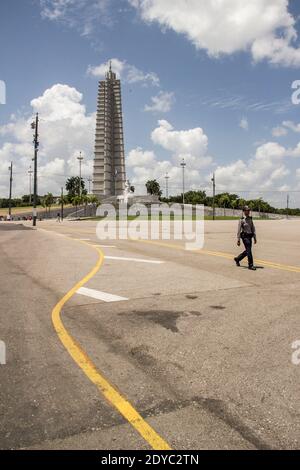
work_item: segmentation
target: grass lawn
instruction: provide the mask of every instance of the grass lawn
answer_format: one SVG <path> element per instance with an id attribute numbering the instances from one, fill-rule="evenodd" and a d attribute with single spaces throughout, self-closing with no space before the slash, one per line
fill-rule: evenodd
<path id="1" fill-rule="evenodd" d="M 32 213 L 32 206 L 27 206 L 29 207 L 16 207 L 12 208 L 12 215 L 17 214 L 27 214 Z M 0 216 L 4 216 L 8 215 L 8 208 L 7 208 L 2 209 L 1 207 L 0 212 Z M 38 211 L 44 210 L 45 209 L 41 206 L 37 207 Z"/>
<path id="2" fill-rule="evenodd" d="M 21 214 L 19 215 L 26 214 L 31 215 L 33 210 L 32 206 L 28 206 L 26 207 L 16 207 L 12 208 L 12 215 L 17 214 Z M 8 208 L 7 208 L 2 209 L 1 207 L 0 212 L 0 216 L 4 216 L 8 215 Z M 38 213 L 41 214 L 45 213 L 46 209 L 42 206 L 38 206 L 37 209 Z M 53 205 L 50 210 L 60 210 L 61 206 L 59 205 Z M 71 205 L 66 205 L 63 207 L 67 208 L 72 207 Z M 75 207 L 74 210 L 75 212 Z"/>

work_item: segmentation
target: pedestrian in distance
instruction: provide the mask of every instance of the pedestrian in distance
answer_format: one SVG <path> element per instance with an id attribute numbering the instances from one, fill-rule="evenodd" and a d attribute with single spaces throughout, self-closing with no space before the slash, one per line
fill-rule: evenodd
<path id="1" fill-rule="evenodd" d="M 57 215 L 57 220 L 55 220 L 59 223 L 61 223 L 61 216 L 59 212 Z"/>
<path id="2" fill-rule="evenodd" d="M 234 260 L 239 268 L 241 261 L 247 257 L 248 259 L 248 266 L 249 270 L 255 271 L 257 269 L 254 265 L 252 250 L 252 240 L 254 240 L 254 244 L 257 244 L 257 240 L 256 231 L 253 219 L 250 215 L 251 209 L 246 205 L 243 210 L 244 215 L 239 222 L 237 237 L 237 245 L 240 246 L 242 240 L 245 247 L 245 251 L 238 256 Z"/>

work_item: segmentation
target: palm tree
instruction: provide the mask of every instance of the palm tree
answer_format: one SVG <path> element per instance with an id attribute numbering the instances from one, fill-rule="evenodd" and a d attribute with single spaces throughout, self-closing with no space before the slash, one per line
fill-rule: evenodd
<path id="1" fill-rule="evenodd" d="M 75 208 L 76 206 L 76 218 L 78 214 L 78 206 L 81 205 L 82 205 L 83 201 L 83 196 L 75 196 L 75 198 L 74 196 L 72 200 L 72 204 Z"/>
<path id="2" fill-rule="evenodd" d="M 156 180 L 150 180 L 146 183 L 147 193 L 150 195 L 156 195 L 160 197 L 162 195 L 162 191 L 161 191 L 159 182 Z"/>
<path id="3" fill-rule="evenodd" d="M 229 207 L 230 203 L 230 198 L 229 194 L 225 193 L 219 197 L 219 206 L 224 208 L 224 217 L 226 214 L 226 207 Z"/>
<path id="4" fill-rule="evenodd" d="M 58 200 L 58 204 L 60 205 L 64 204 L 64 205 L 68 204 L 69 200 L 68 202 L 68 197 L 66 196 L 61 196 Z"/>
<path id="5" fill-rule="evenodd" d="M 55 201 L 54 197 L 52 193 L 48 193 L 42 200 L 42 205 L 46 210 L 46 214 L 48 209 L 48 211 L 49 215 L 50 213 L 52 205 L 53 206 Z"/>
<path id="6" fill-rule="evenodd" d="M 80 195 L 80 193 L 82 194 L 86 194 L 87 192 L 85 188 L 85 183 L 83 179 L 79 177 L 72 177 L 67 180 L 66 187 L 67 192 L 68 190 L 68 196 L 70 203 L 74 197 Z"/>

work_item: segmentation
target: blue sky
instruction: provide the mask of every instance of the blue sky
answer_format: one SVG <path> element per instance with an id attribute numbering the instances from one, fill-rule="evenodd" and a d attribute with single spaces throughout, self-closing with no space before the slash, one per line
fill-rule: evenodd
<path id="1" fill-rule="evenodd" d="M 164 186 L 164 175 L 169 172 L 171 192 L 179 193 L 181 189 L 180 161 L 184 157 L 187 162 L 187 184 L 189 188 L 210 188 L 211 172 L 216 171 L 218 189 L 242 193 L 246 196 L 263 196 L 278 205 L 285 205 L 287 191 L 291 194 L 292 204 L 300 206 L 300 145 L 299 107 L 291 103 L 292 83 L 300 77 L 300 55 L 298 38 L 300 5 L 296 1 L 276 0 L 220 0 L 217 13 L 213 8 L 213 2 L 201 0 L 11 0 L 2 0 L 0 7 L 1 61 L 0 80 L 6 81 L 6 104 L 0 104 L 0 197 L 6 197 L 8 190 L 8 163 L 12 160 L 15 165 L 14 195 L 21 195 L 28 191 L 28 169 L 31 162 L 32 149 L 29 122 L 34 112 L 39 111 L 41 116 L 40 193 L 51 191 L 57 194 L 66 177 L 78 172 L 76 156 L 81 149 L 85 156 L 84 174 L 87 178 L 92 172 L 93 140 L 97 90 L 97 83 L 109 59 L 114 59 L 113 63 L 122 80 L 126 151 L 128 159 L 128 176 L 139 192 L 143 192 L 147 179 L 156 177 Z"/>

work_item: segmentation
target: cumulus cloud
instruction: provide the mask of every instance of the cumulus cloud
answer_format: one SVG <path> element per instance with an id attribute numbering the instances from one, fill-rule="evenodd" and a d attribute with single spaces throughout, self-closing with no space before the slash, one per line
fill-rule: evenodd
<path id="1" fill-rule="evenodd" d="M 129 168 L 131 168 L 143 166 L 151 167 L 155 166 L 156 162 L 156 157 L 153 151 L 143 151 L 143 149 L 139 147 L 138 148 L 131 150 L 128 155 L 127 160 L 127 164 Z"/>
<path id="2" fill-rule="evenodd" d="M 152 104 L 150 105 L 146 105 L 144 109 L 146 112 L 161 113 L 166 113 L 170 111 L 175 101 L 175 98 L 174 93 L 170 92 L 166 92 L 160 91 L 157 95 L 151 98 Z"/>
<path id="3" fill-rule="evenodd" d="M 77 175 L 79 171 L 77 157 L 81 150 L 85 159 L 83 166 L 83 177 L 92 175 L 92 158 L 94 142 L 95 114 L 87 114 L 86 109 L 82 102 L 82 94 L 74 88 L 61 84 L 57 84 L 47 90 L 40 96 L 30 101 L 33 113 L 40 112 L 40 126 L 39 177 L 39 195 L 50 191 L 58 195 L 68 176 Z M 14 195 L 19 196 L 28 193 L 28 169 L 32 162 L 33 152 L 31 123 L 33 118 L 11 116 L 11 121 L 6 125 L 0 127 L 0 135 L 4 142 L 0 149 L 1 172 L 0 183 L 0 194 L 4 196 L 7 192 L 7 183 L 8 179 L 5 175 L 9 162 L 13 160 L 15 169 L 14 186 Z"/>
<path id="4" fill-rule="evenodd" d="M 269 142 L 258 145 L 254 155 L 247 159 L 238 159 L 225 165 L 217 165 L 215 160 L 210 157 L 208 151 L 208 138 L 201 127 L 187 130 L 176 130 L 167 120 L 160 120 L 151 135 L 152 142 L 158 147 L 158 153 L 138 148 L 131 150 L 128 155 L 127 163 L 133 184 L 137 187 L 138 192 L 145 191 L 145 182 L 149 179 L 157 179 L 160 183 L 163 190 L 165 186 L 165 176 L 167 172 L 170 177 L 169 184 L 170 194 L 179 194 L 182 189 L 182 171 L 180 164 L 184 157 L 186 164 L 186 189 L 211 189 L 211 173 L 215 172 L 219 191 L 229 191 L 233 192 L 262 190 L 267 191 L 275 188 L 281 191 L 286 191 L 289 186 L 285 179 L 290 176 L 291 172 L 288 166 L 289 159 L 295 159 L 300 158 L 300 143 L 294 148 L 287 148 L 276 142 Z M 162 148 L 170 156 L 162 159 L 157 156 Z M 277 203 L 272 198 L 271 192 L 269 196 L 271 202 Z M 300 168 L 296 175 L 300 181 Z"/>
<path id="5" fill-rule="evenodd" d="M 224 166 L 218 166 L 215 172 L 218 183 L 219 190 L 233 191 L 237 189 L 243 190 L 266 189 L 274 188 L 275 184 L 290 174 L 290 170 L 286 167 L 286 159 L 289 157 L 297 157 L 299 153 L 299 148 L 291 149 L 287 149 L 275 142 L 268 142 L 258 147 L 254 156 L 247 161 L 239 160 Z"/>
<path id="6" fill-rule="evenodd" d="M 153 72 L 146 73 L 140 70 L 133 65 L 128 64 L 125 60 L 121 60 L 117 58 L 111 59 L 112 67 L 113 71 L 117 73 L 118 76 L 126 82 L 131 84 L 136 83 L 140 83 L 145 85 L 160 86 L 160 81 L 158 75 Z M 110 60 L 97 66 L 89 66 L 87 72 L 88 75 L 93 77 L 100 78 L 104 78 L 106 74 L 109 69 L 110 64 Z"/>
<path id="7" fill-rule="evenodd" d="M 163 191 L 165 187 L 165 177 L 168 172 L 169 179 L 169 189 L 171 194 L 179 194 L 182 190 L 182 170 L 176 159 L 173 158 L 161 160 L 155 153 L 144 150 L 140 148 L 137 148 L 130 151 L 128 157 L 128 168 L 131 182 L 136 188 L 138 194 L 145 194 L 146 192 L 145 183 L 150 179 L 154 179 L 158 180 Z M 194 189 L 199 189 L 200 184 L 205 184 L 204 174 L 188 165 L 185 170 L 186 178 L 189 188 Z M 151 154 L 151 158 L 149 160 L 149 154 Z"/>
<path id="8" fill-rule="evenodd" d="M 168 28 L 187 37 L 197 49 L 205 49 L 210 56 L 215 57 L 225 54 L 231 54 L 241 51 L 250 51 L 255 61 L 267 60 L 271 63 L 286 66 L 300 66 L 300 49 L 296 46 L 297 34 L 295 26 L 296 20 L 288 10 L 288 0 L 252 0 L 248 2 L 241 0 L 221 0 L 215 1 L 197 0 L 140 0 L 128 0 L 131 5 L 138 10 L 143 20 L 148 23 L 157 22 L 163 29 Z"/>
<path id="9" fill-rule="evenodd" d="M 207 155 L 208 147 L 208 138 L 205 134 L 202 128 L 192 128 L 194 129 L 176 131 L 168 121 L 164 120 L 160 120 L 158 123 L 158 127 L 152 132 L 151 137 L 154 144 L 159 145 L 166 150 L 172 153 L 174 160 L 177 164 L 181 162 L 182 158 L 184 158 L 189 166 L 197 170 L 209 166 L 212 162 L 212 158 Z"/>
<path id="10" fill-rule="evenodd" d="M 195 189 L 199 189 L 199 185 L 205 182 L 205 173 L 202 171 L 209 168 L 212 164 L 213 160 L 208 154 L 208 139 L 201 127 L 187 130 L 175 130 L 171 124 L 165 120 L 160 120 L 157 127 L 153 131 L 151 135 L 152 142 L 157 146 L 169 152 L 170 158 L 161 161 L 153 151 L 147 151 L 140 148 L 134 149 L 128 153 L 127 163 L 131 174 L 133 184 L 137 187 L 139 191 L 145 192 L 145 184 L 148 179 L 156 179 L 161 183 L 162 189 L 164 186 L 166 172 L 170 177 L 170 191 L 174 193 L 180 193 L 182 186 L 182 171 L 180 164 L 184 158 L 187 164 L 186 169 L 186 179 L 189 183 L 189 187 Z"/>

